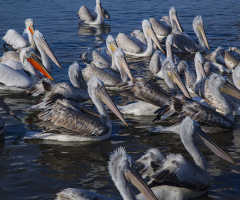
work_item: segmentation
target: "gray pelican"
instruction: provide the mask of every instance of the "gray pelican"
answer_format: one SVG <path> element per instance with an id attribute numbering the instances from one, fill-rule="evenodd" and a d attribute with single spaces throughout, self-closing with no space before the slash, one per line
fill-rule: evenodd
<path id="1" fill-rule="evenodd" d="M 47 140 L 68 141 L 95 141 L 107 139 L 111 136 L 112 130 L 112 125 L 107 112 L 106 108 L 102 102 L 104 102 L 116 115 L 119 118 L 127 125 L 121 114 L 115 105 L 110 98 L 106 90 L 102 81 L 93 76 L 88 83 L 88 92 L 99 113 L 97 113 L 85 107 L 80 106 L 79 104 L 65 99 L 63 100 L 57 100 L 53 107 L 42 112 L 38 116 L 42 122 L 38 123 L 39 127 L 44 127 L 48 129 L 47 131 L 40 133 L 28 133 L 25 137 L 25 139 L 43 139 Z"/>
<path id="2" fill-rule="evenodd" d="M 0 64 L 0 83 L 2 84 L 0 88 L 2 89 L 19 90 L 25 90 L 33 86 L 39 79 L 39 75 L 36 70 L 35 68 L 36 68 L 44 75 L 48 78 L 52 80 L 54 80 L 53 79 L 49 73 L 44 67 L 38 60 L 35 55 L 34 51 L 30 47 L 26 47 L 26 48 L 21 49 L 20 57 L 21 63 L 13 61 L 14 65 L 14 66 L 1 63 Z M 24 71 L 24 70 L 29 72 L 30 76 L 30 78 Z"/>
<path id="3" fill-rule="evenodd" d="M 145 199 L 152 200 L 158 200 L 141 177 L 136 171 L 134 167 L 134 162 L 132 158 L 126 152 L 124 148 L 120 147 L 111 154 L 110 159 L 108 163 L 108 170 L 111 177 L 115 185 L 119 191 L 121 195 L 124 200 L 137 200 L 135 199 L 141 200 Z M 113 200 L 112 198 L 92 192 L 81 189 L 73 188 L 67 188 L 57 194 L 57 200 L 62 200 L 66 199 L 73 200 L 86 199 L 91 200 L 95 199 L 102 200 Z M 139 194 L 136 197 L 129 183 L 132 183 L 140 191 L 143 196 L 142 198 L 138 198 Z"/>
<path id="4" fill-rule="evenodd" d="M 95 76 L 104 82 L 105 86 L 109 89 L 116 89 L 116 86 L 117 84 L 122 82 L 123 81 L 127 81 L 128 79 L 128 75 L 126 74 L 131 72 L 130 71 L 128 65 L 126 61 L 125 55 L 121 48 L 118 47 L 115 51 L 113 57 L 113 61 L 111 62 L 114 62 L 118 71 L 113 70 L 115 69 L 109 68 L 107 65 L 105 68 L 101 68 L 96 66 L 92 64 L 86 66 L 82 71 L 84 79 L 87 81 L 94 75 Z"/>
<path id="5" fill-rule="evenodd" d="M 96 0 L 96 6 L 94 10 L 93 11 L 88 9 L 87 7 L 83 6 L 81 6 L 78 12 L 79 18 L 81 20 L 85 23 L 88 24 L 102 24 L 104 19 L 104 17 L 108 19 L 110 19 L 110 15 L 109 14 L 101 5 L 101 0 Z"/>
<path id="6" fill-rule="evenodd" d="M 219 46 L 216 50 L 207 55 L 206 54 L 206 59 L 212 62 L 217 67 L 220 72 L 232 72 L 232 71 L 236 66 L 240 64 L 240 60 L 239 60 L 233 56 L 230 52 L 220 47 Z"/>
<path id="7" fill-rule="evenodd" d="M 161 51 L 164 52 L 155 34 L 152 29 L 150 22 L 147 20 L 143 20 L 142 23 L 142 29 L 147 41 L 147 45 L 138 45 L 141 43 L 137 43 L 133 40 L 127 36 L 123 33 L 119 33 L 116 39 L 117 45 L 122 48 L 127 55 L 130 55 L 139 57 L 152 56 L 153 52 L 154 54 L 154 50 L 153 41 Z"/>
<path id="8" fill-rule="evenodd" d="M 166 37 L 170 34 L 171 34 L 172 30 L 172 26 L 170 25 L 164 20 L 157 21 L 156 19 L 152 18 L 149 19 L 149 20 L 152 26 L 152 28 L 158 38 L 161 40 Z M 179 31 L 183 32 L 183 30 L 178 18 L 177 13 L 175 9 L 175 7 L 171 7 L 169 11 L 169 18 L 173 20 L 176 24 Z M 170 21 L 171 23 L 171 20 Z"/>
<path id="9" fill-rule="evenodd" d="M 90 99 L 89 95 L 87 91 L 87 85 L 84 79 L 83 78 L 82 73 L 80 67 L 77 62 L 74 62 L 73 64 L 69 66 L 68 74 L 70 81 L 72 85 L 70 85 L 64 82 L 58 83 L 51 82 L 47 81 L 50 79 L 42 79 L 33 87 L 28 90 L 27 91 L 28 95 L 37 96 L 43 93 L 46 93 L 43 99 L 43 101 L 36 105 L 31 106 L 30 108 L 27 105 L 27 109 L 42 109 L 50 108 L 57 100 L 58 99 L 66 99 L 71 100 L 75 102 L 84 102 Z"/>
<path id="10" fill-rule="evenodd" d="M 169 94 L 158 85 L 152 81 L 141 78 L 134 78 L 130 72 L 129 75 L 131 81 L 118 84 L 118 87 L 124 91 L 126 90 L 130 92 L 135 96 L 137 100 L 141 100 L 123 106 L 119 106 L 119 110 L 124 114 L 143 115 L 154 115 L 154 111 L 159 107 L 166 102 L 170 100 L 172 95 Z M 181 90 L 187 97 L 191 98 L 186 88 L 180 78 L 177 72 L 174 64 L 171 60 L 166 58 L 163 64 L 163 76 L 165 81 L 171 90 L 173 95 L 178 94 L 178 89 L 176 85 L 177 84 Z"/>
<path id="11" fill-rule="evenodd" d="M 20 120 L 10 108 L 0 97 L 0 107 L 8 114 L 19 120 Z M 5 123 L 1 116 L 0 117 L 0 135 L 2 135 L 4 131 Z"/>
<path id="12" fill-rule="evenodd" d="M 26 28 L 24 32 L 28 35 L 28 40 L 23 36 L 21 35 L 13 29 L 9 29 L 5 35 L 2 39 L 14 49 L 16 50 L 19 49 L 30 46 L 34 49 L 36 49 L 36 47 L 33 40 L 33 35 L 34 31 L 33 20 L 31 19 L 26 19 L 25 22 Z"/>
<path id="13" fill-rule="evenodd" d="M 199 40 L 199 43 L 198 43 L 192 38 L 188 35 L 182 32 L 176 30 L 175 24 L 172 19 L 173 30 L 171 34 L 173 38 L 173 46 L 179 50 L 181 52 L 191 53 L 198 52 L 196 51 L 202 52 L 206 51 L 206 46 L 209 50 L 209 47 L 207 39 L 205 32 L 203 23 L 202 18 L 201 16 L 196 16 L 193 21 L 193 27 L 194 31 L 197 36 Z"/>
<path id="14" fill-rule="evenodd" d="M 194 163 L 186 159 L 180 154 L 169 154 L 166 156 L 162 154 L 156 149 L 151 149 L 141 158 L 136 161 L 136 169 L 146 177 L 147 175 L 151 177 L 150 178 L 149 186 L 152 190 L 158 199 L 164 200 L 167 199 L 179 199 L 177 200 L 191 199 L 205 194 L 208 190 L 211 184 L 211 178 L 207 171 L 207 164 L 200 150 L 197 146 L 197 144 L 208 148 L 221 158 L 231 163 L 235 164 L 237 163 L 233 160 L 210 139 L 202 130 L 198 123 L 187 116 L 182 122 L 180 128 L 180 137 L 183 144 L 186 149 L 192 157 L 194 161 Z"/>

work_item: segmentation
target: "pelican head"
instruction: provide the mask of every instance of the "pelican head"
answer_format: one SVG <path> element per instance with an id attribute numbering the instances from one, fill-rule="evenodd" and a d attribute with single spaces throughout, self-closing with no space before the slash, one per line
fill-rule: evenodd
<path id="1" fill-rule="evenodd" d="M 111 99 L 105 87 L 103 82 L 94 76 L 92 76 L 90 80 L 88 82 L 88 91 L 89 95 L 94 103 L 99 105 L 101 106 L 101 102 L 105 103 L 112 111 L 121 121 L 127 125 L 127 124 L 121 114 L 114 102 Z"/>
<path id="2" fill-rule="evenodd" d="M 146 198 L 146 199 L 157 200 L 157 199 L 154 194 L 134 168 L 134 162 L 132 158 L 128 155 L 123 147 L 120 147 L 111 154 L 110 159 L 108 163 L 108 169 L 113 181 L 123 197 L 123 199 L 132 199 L 133 195 L 135 200 L 135 196 L 133 193 L 131 188 L 130 187 L 128 182 L 132 183 L 133 185 L 139 189 Z"/>
<path id="3" fill-rule="evenodd" d="M 175 7 L 171 7 L 169 11 L 170 21 L 171 19 L 175 21 L 176 24 L 179 31 L 183 32 L 183 29 L 180 23 L 177 15 L 177 11 L 176 11 Z M 171 22 L 172 24 L 172 21 Z"/>
<path id="4" fill-rule="evenodd" d="M 186 97 L 191 98 L 190 94 L 189 93 L 181 79 L 178 73 L 175 65 L 171 59 L 166 58 L 164 61 L 162 68 L 163 72 L 164 79 L 171 89 L 173 89 L 176 87 L 170 82 L 172 81 L 173 82 L 177 84 L 183 93 Z M 176 91 L 172 91 L 173 93 Z M 171 81 L 169 80 L 171 79 Z"/>
<path id="5" fill-rule="evenodd" d="M 180 136 L 183 143 L 185 147 L 191 145 L 190 143 L 196 142 L 198 144 L 202 146 L 207 147 L 212 151 L 218 156 L 223 159 L 231 163 L 236 164 L 236 162 L 231 158 L 219 147 L 215 144 L 207 134 L 203 131 L 198 123 L 190 118 L 188 115 L 182 122 L 180 128 Z"/>
<path id="6" fill-rule="evenodd" d="M 26 29 L 28 29 L 31 33 L 33 36 L 35 29 L 34 28 L 33 19 L 30 18 L 25 20 Z"/>
<path id="7" fill-rule="evenodd" d="M 226 78 L 214 73 L 209 77 L 209 81 L 208 85 L 211 90 L 211 92 L 215 92 L 213 91 L 217 89 L 216 88 L 221 92 L 235 97 L 239 99 L 240 99 L 240 90 L 238 89 L 227 80 Z"/>
<path id="8" fill-rule="evenodd" d="M 207 38 L 205 32 L 204 25 L 203 23 L 202 16 L 198 15 L 194 18 L 193 23 L 193 27 L 194 31 L 200 40 L 202 39 L 206 47 L 210 50 Z"/>
<path id="9" fill-rule="evenodd" d="M 204 78 L 206 77 L 206 74 L 203 67 L 203 59 L 200 53 L 201 52 L 197 52 L 195 55 L 194 61 L 196 70 L 196 72 L 199 79 L 201 75 L 202 78 Z"/>
<path id="10" fill-rule="evenodd" d="M 112 56 L 115 51 L 117 47 L 117 45 L 115 40 L 113 36 L 112 35 L 108 35 L 108 36 L 106 40 L 106 45 L 108 50 L 111 54 Z"/>
<path id="11" fill-rule="evenodd" d="M 33 38 L 38 48 L 43 50 L 51 59 L 58 67 L 62 68 L 59 63 L 57 59 L 51 49 L 44 37 L 40 31 L 36 30 L 34 33 Z"/>
<path id="12" fill-rule="evenodd" d="M 151 24 L 148 20 L 143 20 L 142 23 L 142 29 L 146 38 L 149 38 L 150 37 L 159 49 L 164 53 L 164 51 L 159 41 L 156 36 L 156 35 L 153 30 Z"/>
<path id="13" fill-rule="evenodd" d="M 27 66 L 29 66 L 28 63 L 29 63 L 37 69 L 45 76 L 50 79 L 53 80 L 52 76 L 51 76 L 47 70 L 41 63 L 37 58 L 33 49 L 29 47 L 25 47 L 27 48 L 22 48 L 20 54 L 20 59 L 21 61 L 24 65 L 26 68 L 25 64 L 27 64 Z M 29 69 L 25 69 L 28 71 L 29 71 Z"/>

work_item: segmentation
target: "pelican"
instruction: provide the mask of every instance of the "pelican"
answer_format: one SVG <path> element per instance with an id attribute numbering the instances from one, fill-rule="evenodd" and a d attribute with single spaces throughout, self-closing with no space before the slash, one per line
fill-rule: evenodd
<path id="1" fill-rule="evenodd" d="M 16 51 L 10 50 L 5 52 L 4 53 L 1 57 L 0 60 L 0 62 L 5 62 L 9 60 L 13 60 L 18 62 L 22 62 L 20 60 L 20 53 Z"/>
<path id="2" fill-rule="evenodd" d="M 0 97 L 0 107 L 8 114 L 12 116 L 18 120 L 20 120 L 10 108 Z M 0 134 L 1 136 L 4 132 L 5 123 L 1 116 L 0 117 Z"/>
<path id="3" fill-rule="evenodd" d="M 199 40 L 199 43 L 196 43 L 196 41 L 188 35 L 182 32 L 176 30 L 175 24 L 172 19 L 173 30 L 171 34 L 173 38 L 173 46 L 179 50 L 180 52 L 193 53 L 198 51 L 200 52 L 204 52 L 206 51 L 206 47 L 209 49 L 208 41 L 206 36 L 202 19 L 202 17 L 198 15 L 198 16 L 195 17 L 193 21 L 193 27 L 194 31 L 197 36 Z"/>
<path id="4" fill-rule="evenodd" d="M 201 146 L 208 147 L 212 151 L 218 156 L 223 159 L 231 163 L 235 164 L 237 163 L 233 160 L 210 139 L 203 131 L 198 123 L 187 116 L 182 122 L 180 128 L 180 137 L 183 144 L 186 149 L 192 157 L 194 161 L 194 163 L 186 159 L 180 154 L 169 154 L 166 156 L 162 154 L 158 150 L 154 149 L 150 149 L 143 157 L 136 161 L 136 169 L 140 171 L 144 176 L 149 175 L 151 180 L 148 184 L 158 199 L 164 200 L 167 199 L 179 199 L 177 200 L 191 199 L 205 194 L 208 190 L 211 184 L 211 178 L 207 171 L 207 164 L 200 150 L 197 146 L 197 144 L 201 144 Z M 154 165 L 154 168 L 150 167 Z M 140 194 L 141 198 L 143 196 Z"/>
<path id="5" fill-rule="evenodd" d="M 172 26 L 167 23 L 166 20 L 162 20 L 158 21 L 156 19 L 152 18 L 149 19 L 149 20 L 152 26 L 153 30 L 158 38 L 161 40 L 166 37 L 170 34 L 171 34 L 172 30 Z M 176 24 L 179 31 L 183 32 L 183 29 L 180 23 L 177 14 L 177 10 L 176 12 L 175 7 L 171 7 L 169 11 L 169 15 L 170 21 L 170 23 L 173 19 Z M 164 19 L 166 19 L 165 17 Z"/>
<path id="6" fill-rule="evenodd" d="M 102 81 L 93 76 L 88 83 L 88 92 L 91 98 L 97 109 L 99 114 L 85 107 L 83 107 L 78 104 L 65 99 L 63 100 L 57 100 L 55 104 L 52 109 L 48 109 L 42 112 L 38 115 L 41 121 L 39 124 L 39 127 L 44 127 L 48 129 L 47 131 L 40 133 L 35 134 L 30 133 L 25 136 L 25 139 L 43 139 L 47 140 L 68 141 L 92 141 L 103 140 L 107 139 L 111 136 L 112 130 L 112 125 L 107 112 L 106 108 L 102 102 L 104 102 L 115 114 L 120 119 L 127 125 L 121 114 L 115 105 L 110 98 L 106 90 Z"/>
<path id="7" fill-rule="evenodd" d="M 147 45 L 145 45 L 139 46 L 139 43 L 135 43 L 134 41 L 123 33 L 119 33 L 116 39 L 117 45 L 122 48 L 127 55 L 130 55 L 139 57 L 152 56 L 153 52 L 154 54 L 154 50 L 153 41 L 161 51 L 164 52 L 155 34 L 152 29 L 150 22 L 147 20 L 143 20 L 142 23 L 142 28 L 145 38 L 146 36 L 147 41 Z"/>
<path id="8" fill-rule="evenodd" d="M 215 64 L 218 68 L 220 72 L 232 72 L 232 71 L 236 66 L 240 64 L 240 60 L 239 60 L 233 56 L 230 52 L 220 47 L 219 46 L 216 50 L 207 55 L 206 54 L 206 59 L 207 59 Z"/>
<path id="9" fill-rule="evenodd" d="M 102 80 L 108 89 L 116 89 L 116 86 L 117 84 L 123 82 L 121 81 L 126 81 L 128 80 L 128 76 L 127 73 L 130 73 L 130 70 L 126 61 L 125 55 L 121 48 L 118 47 L 115 51 L 114 54 L 112 63 L 113 62 L 115 62 L 116 68 L 118 71 L 113 70 L 113 69 L 106 66 L 105 68 L 101 68 L 96 66 L 92 64 L 88 65 L 82 70 L 83 76 L 86 81 L 88 81 L 91 77 L 93 75 Z"/>
<path id="10" fill-rule="evenodd" d="M 43 93 L 46 93 L 43 99 L 43 101 L 36 105 L 34 105 L 29 108 L 27 106 L 27 109 L 43 109 L 50 108 L 57 100 L 58 99 L 65 99 L 72 100 L 72 101 L 80 103 L 80 102 L 84 102 L 90 99 L 89 95 L 87 91 L 87 85 L 84 79 L 83 78 L 82 73 L 80 67 L 77 62 L 72 63 L 69 67 L 68 73 L 70 81 L 73 85 L 70 85 L 64 82 L 58 83 L 54 83 L 47 81 L 50 79 L 42 79 L 33 87 L 28 90 L 27 89 L 28 96 L 30 95 L 37 96 Z"/>
<path id="11" fill-rule="evenodd" d="M 33 20 L 31 19 L 26 19 L 25 22 L 26 28 L 24 32 L 28 35 L 28 39 L 24 39 L 26 38 L 26 36 L 22 36 L 17 32 L 13 29 L 9 29 L 5 35 L 2 39 L 14 49 L 21 49 L 25 47 L 29 47 L 30 45 L 35 51 L 36 47 L 33 38 L 34 31 Z"/>
<path id="12" fill-rule="evenodd" d="M 132 158 L 126 152 L 124 148 L 120 147 L 112 153 L 110 157 L 108 164 L 108 170 L 111 177 L 115 185 L 119 191 L 121 195 L 124 200 L 137 200 L 135 199 L 141 200 L 145 199 L 152 200 L 158 200 L 141 177 L 136 171 L 134 167 L 134 162 Z M 57 194 L 57 200 L 71 199 L 72 200 L 83 199 L 114 200 L 106 196 L 76 188 L 67 188 Z M 135 196 L 134 192 L 129 183 L 129 182 L 133 184 L 140 191 L 143 196 L 142 198 L 138 198 L 139 195 Z"/>
<path id="13" fill-rule="evenodd" d="M 0 63 L 0 83 L 2 84 L 0 88 L 3 89 L 21 90 L 25 90 L 31 87 L 39 80 L 39 76 L 35 68 L 36 68 L 44 75 L 48 78 L 52 80 L 54 80 L 53 79 L 49 73 L 44 67 L 37 59 L 34 52 L 31 47 L 28 47 L 21 49 L 20 57 L 21 63 L 12 61 L 13 64 L 14 62 L 14 66 L 10 66 L 2 63 Z M 30 75 L 30 78 L 24 71 L 24 70 L 28 71 Z"/>
<path id="14" fill-rule="evenodd" d="M 79 18 L 82 21 L 87 24 L 102 24 L 104 20 L 104 17 L 108 19 L 110 19 L 110 15 L 109 14 L 101 5 L 101 0 L 96 0 L 96 6 L 94 10 L 92 11 L 87 8 L 88 7 L 82 6 L 81 6 L 78 12 Z"/>

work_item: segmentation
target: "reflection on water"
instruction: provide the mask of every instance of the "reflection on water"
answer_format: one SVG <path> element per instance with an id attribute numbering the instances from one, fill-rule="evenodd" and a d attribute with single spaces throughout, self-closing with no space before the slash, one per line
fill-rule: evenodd
<path id="1" fill-rule="evenodd" d="M 129 128 L 122 124 L 115 115 L 109 114 L 113 124 L 113 133 L 111 138 L 105 141 L 91 143 L 40 141 L 24 141 L 23 137 L 29 131 L 40 131 L 36 125 L 38 111 L 28 111 L 24 109 L 26 105 L 33 105 L 41 100 L 37 97 L 25 97 L 25 92 L 1 91 L 1 96 L 19 117 L 24 120 L 19 121 L 9 116 L 0 109 L 0 113 L 6 123 L 5 132 L 0 143 L 0 185 L 1 199 L 54 199 L 56 193 L 65 188 L 70 187 L 82 188 L 103 194 L 107 194 L 116 199 L 121 199 L 109 176 L 107 169 L 107 163 L 111 152 L 120 146 L 124 146 L 129 154 L 135 159 L 139 158 L 148 148 L 154 147 L 158 148 L 164 153 L 180 153 L 191 160 L 190 156 L 183 146 L 178 135 L 170 134 L 149 133 L 149 129 L 159 124 L 158 122 L 152 123 L 153 117 L 145 116 L 125 116 Z M 134 30 L 141 28 L 141 21 L 150 17 L 160 19 L 162 15 L 168 15 L 169 7 L 174 5 L 178 12 L 179 18 L 186 33 L 195 37 L 192 28 L 192 21 L 197 14 L 203 15 L 204 24 L 210 47 L 212 51 L 219 46 L 226 48 L 233 46 L 240 47 L 239 34 L 239 1 L 198 1 L 190 2 L 185 0 L 181 1 L 160 1 L 152 0 L 148 1 L 140 0 L 116 1 L 104 0 L 103 5 L 109 12 L 112 20 L 106 20 L 105 25 L 99 26 L 92 26 L 79 24 L 77 12 L 83 2 L 75 0 L 65 1 L 61 0 L 55 1 L 34 1 L 34 5 L 29 7 L 30 1 L 0 1 L 0 17 L 1 27 L 0 32 L 1 38 L 9 28 L 13 28 L 22 34 L 25 19 L 29 17 L 34 18 L 35 28 L 40 30 L 44 35 L 64 69 L 60 70 L 53 64 L 53 77 L 58 81 L 69 81 L 67 74 L 68 68 L 74 61 L 78 61 L 82 68 L 86 65 L 78 56 L 86 51 L 88 47 L 96 48 L 104 46 L 108 33 L 116 37 L 119 32 L 129 34 Z M 239 199 L 240 189 L 239 185 L 240 175 L 240 168 L 221 160 L 209 150 L 201 148 L 205 157 L 209 164 L 208 171 L 212 177 L 212 184 L 208 193 L 199 199 Z M 237 126 L 233 131 L 215 133 L 210 135 L 213 140 L 237 162 L 239 162 L 240 144 L 240 118 L 236 117 L 235 121 Z M 143 76 L 157 82 L 165 89 L 169 91 L 164 81 L 154 79 L 153 74 L 147 69 L 151 58 L 126 58 L 135 76 Z M 129 98 L 119 96 L 118 92 L 111 91 L 110 93 L 117 104 L 123 105 L 129 102 Z M 187 61 L 189 65 L 193 66 L 193 55 L 183 55 L 178 56 Z M 84 2 L 85 6 L 91 8 L 95 4 L 95 0 Z M 3 41 L 0 40 L 0 54 L 3 54 Z M 160 125 L 169 125 L 167 120 Z"/>

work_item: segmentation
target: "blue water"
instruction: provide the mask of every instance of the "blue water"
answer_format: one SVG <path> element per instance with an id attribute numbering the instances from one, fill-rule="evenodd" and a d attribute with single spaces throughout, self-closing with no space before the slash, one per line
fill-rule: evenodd
<path id="1" fill-rule="evenodd" d="M 0 199 L 54 199 L 56 193 L 65 188 L 70 187 L 82 188 L 104 194 L 108 194 L 117 199 L 122 199 L 110 178 L 107 169 L 107 163 L 110 153 L 120 146 L 124 146 L 129 154 L 135 159 L 139 158 L 149 147 L 159 147 L 163 153 L 181 153 L 186 157 L 191 159 L 181 143 L 178 135 L 154 134 L 148 132 L 149 128 L 154 126 L 158 123 L 152 123 L 152 117 L 142 117 L 124 116 L 130 127 L 125 126 L 114 116 L 110 114 L 113 124 L 113 135 L 109 140 L 91 143 L 68 143 L 33 141 L 24 141 L 23 138 L 28 130 L 38 130 L 35 124 L 37 120 L 37 112 L 28 112 L 24 109 L 24 105 L 35 104 L 39 98 L 26 98 L 24 92 L 16 92 L 2 91 L 0 95 L 23 121 L 17 121 L 1 111 L 2 116 L 6 122 L 5 133 L 0 143 Z M 15 1 L 9 0 L 0 2 L 0 36 L 3 37 L 6 31 L 11 28 L 22 34 L 25 19 L 30 18 L 34 19 L 35 28 L 40 30 L 44 35 L 63 68 L 62 71 L 53 64 L 53 77 L 57 82 L 64 81 L 69 82 L 67 74 L 68 66 L 77 60 L 82 67 L 86 66 L 80 59 L 79 55 L 89 47 L 97 48 L 105 45 L 106 35 L 111 34 L 115 37 L 120 32 L 129 34 L 136 29 L 141 29 L 141 21 L 150 17 L 160 18 L 168 13 L 170 6 L 176 6 L 179 18 L 186 33 L 195 36 L 192 27 L 192 19 L 199 14 L 203 16 L 205 28 L 211 50 L 213 50 L 219 46 L 226 48 L 230 46 L 240 47 L 239 33 L 240 29 L 240 18 L 239 14 L 240 0 L 229 1 L 225 0 L 174 1 L 141 0 L 137 1 L 131 0 L 114 1 L 108 0 L 102 1 L 102 5 L 111 14 L 111 20 L 106 20 L 105 25 L 100 27 L 91 27 L 79 25 L 77 12 L 81 5 L 91 8 L 96 4 L 94 0 L 84 1 L 70 0 L 66 1 L 60 0 L 27 0 Z M 209 164 L 208 171 L 212 177 L 212 184 L 208 193 L 199 199 L 240 199 L 240 167 L 222 161 L 209 150 L 202 149 L 204 155 Z M 240 163 L 239 154 L 240 139 L 239 132 L 240 119 L 236 118 L 236 130 L 221 133 L 211 134 L 212 139 L 236 161 Z M 141 59 L 132 59 L 128 58 L 129 64 L 136 75 L 152 76 L 148 70 L 149 58 Z M 122 105 L 126 101 L 115 93 L 113 93 L 115 102 Z M 0 56 L 4 52 L 2 39 L 0 45 Z M 187 58 L 190 65 L 192 62 L 192 56 Z"/>

